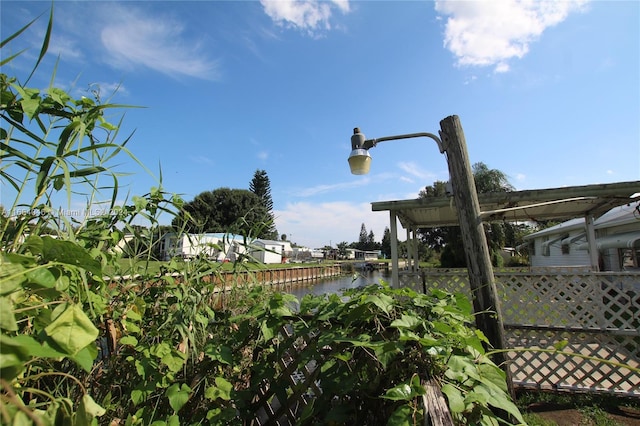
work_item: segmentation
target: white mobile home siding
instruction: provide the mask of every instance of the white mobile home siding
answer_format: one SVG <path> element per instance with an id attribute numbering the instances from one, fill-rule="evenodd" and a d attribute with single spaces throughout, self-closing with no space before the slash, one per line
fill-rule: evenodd
<path id="1" fill-rule="evenodd" d="M 257 248 L 251 251 L 251 255 L 254 259 L 261 263 L 268 264 L 281 263 L 284 246 L 281 242 L 266 240 L 255 240 L 254 244 Z"/>
<path id="2" fill-rule="evenodd" d="M 548 237 L 536 238 L 533 243 L 535 244 L 534 254 L 530 253 L 530 262 L 532 268 L 561 267 L 571 266 L 572 267 L 581 267 L 590 268 L 590 262 L 589 253 L 584 250 L 577 250 L 575 244 L 568 244 L 563 248 L 562 239 L 560 235 L 551 235 Z M 574 232 L 569 234 L 568 239 L 576 238 L 580 236 L 581 232 Z"/>

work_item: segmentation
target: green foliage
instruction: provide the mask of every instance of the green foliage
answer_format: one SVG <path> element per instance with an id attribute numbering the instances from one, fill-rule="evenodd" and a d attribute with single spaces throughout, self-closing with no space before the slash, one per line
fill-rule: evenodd
<path id="1" fill-rule="evenodd" d="M 466 258 L 459 227 L 455 226 L 447 227 L 425 228 L 418 231 L 421 239 L 428 247 L 442 252 L 442 262 L 441 267 L 466 267 Z M 515 247 L 523 242 L 522 237 L 527 234 L 528 226 L 520 224 L 513 224 L 505 222 L 485 223 L 484 228 L 489 248 L 493 252 L 497 252 L 505 247 Z M 477 193 L 504 192 L 509 192 L 514 190 L 507 177 L 503 172 L 493 169 L 489 169 L 486 164 L 481 162 L 473 164 L 472 169 Z M 446 182 L 436 181 L 433 185 L 425 187 L 419 194 L 419 198 L 447 197 Z M 496 266 L 501 266 L 497 254 L 492 254 L 492 263 Z"/>
<path id="2" fill-rule="evenodd" d="M 262 234 L 257 237 L 260 238 L 275 240 L 277 239 L 278 233 L 275 227 L 273 211 L 273 202 L 271 194 L 270 181 L 266 171 L 264 170 L 256 170 L 249 186 L 249 190 L 259 197 L 266 212 L 262 222 L 270 224 L 264 230 Z"/>
<path id="3" fill-rule="evenodd" d="M 239 234 L 246 234 L 257 225 L 266 226 L 264 220 L 267 213 L 258 196 L 250 191 L 242 189 L 219 188 L 212 191 L 206 191 L 199 194 L 191 201 L 184 204 L 183 208 L 179 215 L 171 222 L 174 227 L 190 233 L 217 232 L 229 232 Z"/>
<path id="4" fill-rule="evenodd" d="M 342 424 L 411 424 L 424 414 L 417 398 L 424 393 L 423 381 L 434 378 L 441 383 L 456 422 L 460 424 L 495 424 L 497 418 L 492 410 L 499 407 L 523 422 L 518 410 L 508 396 L 504 373 L 484 353 L 485 336 L 468 325 L 473 321 L 470 302 L 462 295 L 451 295 L 438 291 L 430 295 L 419 294 L 407 289 L 394 290 L 383 284 L 346 291 L 341 297 L 335 294 L 318 296 L 308 295 L 301 299 L 298 312 L 293 312 L 289 298 L 275 295 L 262 305 L 257 305 L 242 318 L 240 329 L 248 332 L 239 338 L 259 342 L 253 349 L 252 381 L 248 391 L 253 395 L 266 378 L 277 389 L 286 388 L 288 378 L 274 374 L 274 368 L 286 349 L 295 344 L 302 348 L 298 353 L 297 368 L 301 370 L 311 363 L 317 365 L 311 374 L 323 391 L 305 411 L 308 422 L 322 424 L 332 421 Z M 291 330 L 291 337 L 282 336 L 283 327 Z M 404 421 L 396 423 L 399 415 Z"/>

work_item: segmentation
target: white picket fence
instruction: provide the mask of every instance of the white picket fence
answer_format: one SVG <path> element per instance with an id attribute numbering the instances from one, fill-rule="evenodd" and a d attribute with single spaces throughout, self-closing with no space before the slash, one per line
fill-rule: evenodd
<path id="1" fill-rule="evenodd" d="M 507 347 L 518 350 L 508 353 L 515 387 L 531 389 L 610 393 L 625 396 L 640 397 L 640 373 L 626 367 L 640 368 L 640 274 L 608 272 L 597 273 L 550 269 L 536 272 L 495 272 L 495 278 L 500 295 Z M 461 292 L 470 296 L 467 271 L 463 269 L 450 270 L 423 270 L 418 273 L 400 272 L 401 285 L 420 291 L 437 288 L 451 292 Z"/>

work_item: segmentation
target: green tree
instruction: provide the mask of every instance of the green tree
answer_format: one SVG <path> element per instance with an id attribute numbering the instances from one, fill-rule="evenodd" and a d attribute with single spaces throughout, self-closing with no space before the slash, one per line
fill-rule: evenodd
<path id="1" fill-rule="evenodd" d="M 249 190 L 258 196 L 266 212 L 263 222 L 269 225 L 264 228 L 262 232 L 258 237 L 273 240 L 277 239 L 278 233 L 275 226 L 273 210 L 273 203 L 270 186 L 270 181 L 266 171 L 264 170 L 256 170 L 249 186 Z"/>
<path id="2" fill-rule="evenodd" d="M 366 227 L 364 223 L 362 223 L 361 226 L 358 243 L 357 242 L 356 248 L 360 250 L 366 250 L 369 235 L 368 235 Z"/>
<path id="3" fill-rule="evenodd" d="M 390 231 L 388 227 L 385 227 L 385 228 L 383 232 L 383 236 L 381 242 L 381 251 L 384 257 L 387 258 L 391 258 L 391 236 Z"/>
<path id="4" fill-rule="evenodd" d="M 441 252 L 441 267 L 466 267 L 466 259 L 460 229 L 456 226 L 445 227 L 425 228 L 419 229 L 420 238 L 431 248 Z M 514 191 L 514 187 L 510 184 L 506 175 L 499 170 L 491 169 L 483 162 L 477 162 L 472 167 L 477 193 L 504 192 Z M 507 243 L 507 236 L 515 235 L 514 225 L 504 222 L 499 223 L 487 223 L 484 227 L 494 266 L 498 266 L 501 259 L 499 252 Z M 442 197 L 447 195 L 446 182 L 436 181 L 432 186 L 428 186 L 418 194 L 420 198 Z"/>
<path id="5" fill-rule="evenodd" d="M 265 229 L 269 224 L 264 221 L 267 216 L 264 205 L 256 194 L 248 190 L 241 189 L 219 188 L 212 191 L 206 191 L 199 194 L 190 202 L 185 203 L 179 215 L 173 219 L 172 224 L 175 228 L 191 233 L 214 232 L 228 232 L 259 237 L 261 232 L 255 229 Z"/>
<path id="6" fill-rule="evenodd" d="M 370 230 L 367 236 L 366 250 L 374 250 L 377 248 L 377 244 L 375 241 L 375 236 L 372 230 Z"/>
<path id="7" fill-rule="evenodd" d="M 337 247 L 337 252 L 339 257 L 342 258 L 346 258 L 347 254 L 347 248 L 349 247 L 349 243 L 345 241 L 338 243 L 336 247 Z"/>

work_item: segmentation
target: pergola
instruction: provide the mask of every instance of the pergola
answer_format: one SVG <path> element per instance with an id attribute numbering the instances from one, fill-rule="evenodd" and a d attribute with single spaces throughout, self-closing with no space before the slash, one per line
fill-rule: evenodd
<path id="1" fill-rule="evenodd" d="M 640 181 L 627 182 L 507 192 L 478 194 L 481 213 L 478 219 L 483 222 L 502 221 L 517 222 L 547 220 L 566 220 L 579 217 L 585 217 L 590 257 L 593 271 L 598 269 L 597 252 L 593 220 L 615 207 L 633 202 L 640 193 Z M 395 287 L 399 284 L 398 274 L 399 268 L 397 244 L 397 219 L 406 231 L 409 250 L 408 260 L 410 269 L 416 272 L 418 267 L 417 244 L 417 229 L 458 225 L 458 217 L 453 196 L 377 202 L 372 202 L 372 211 L 389 211 L 392 252 L 392 282 Z"/>

